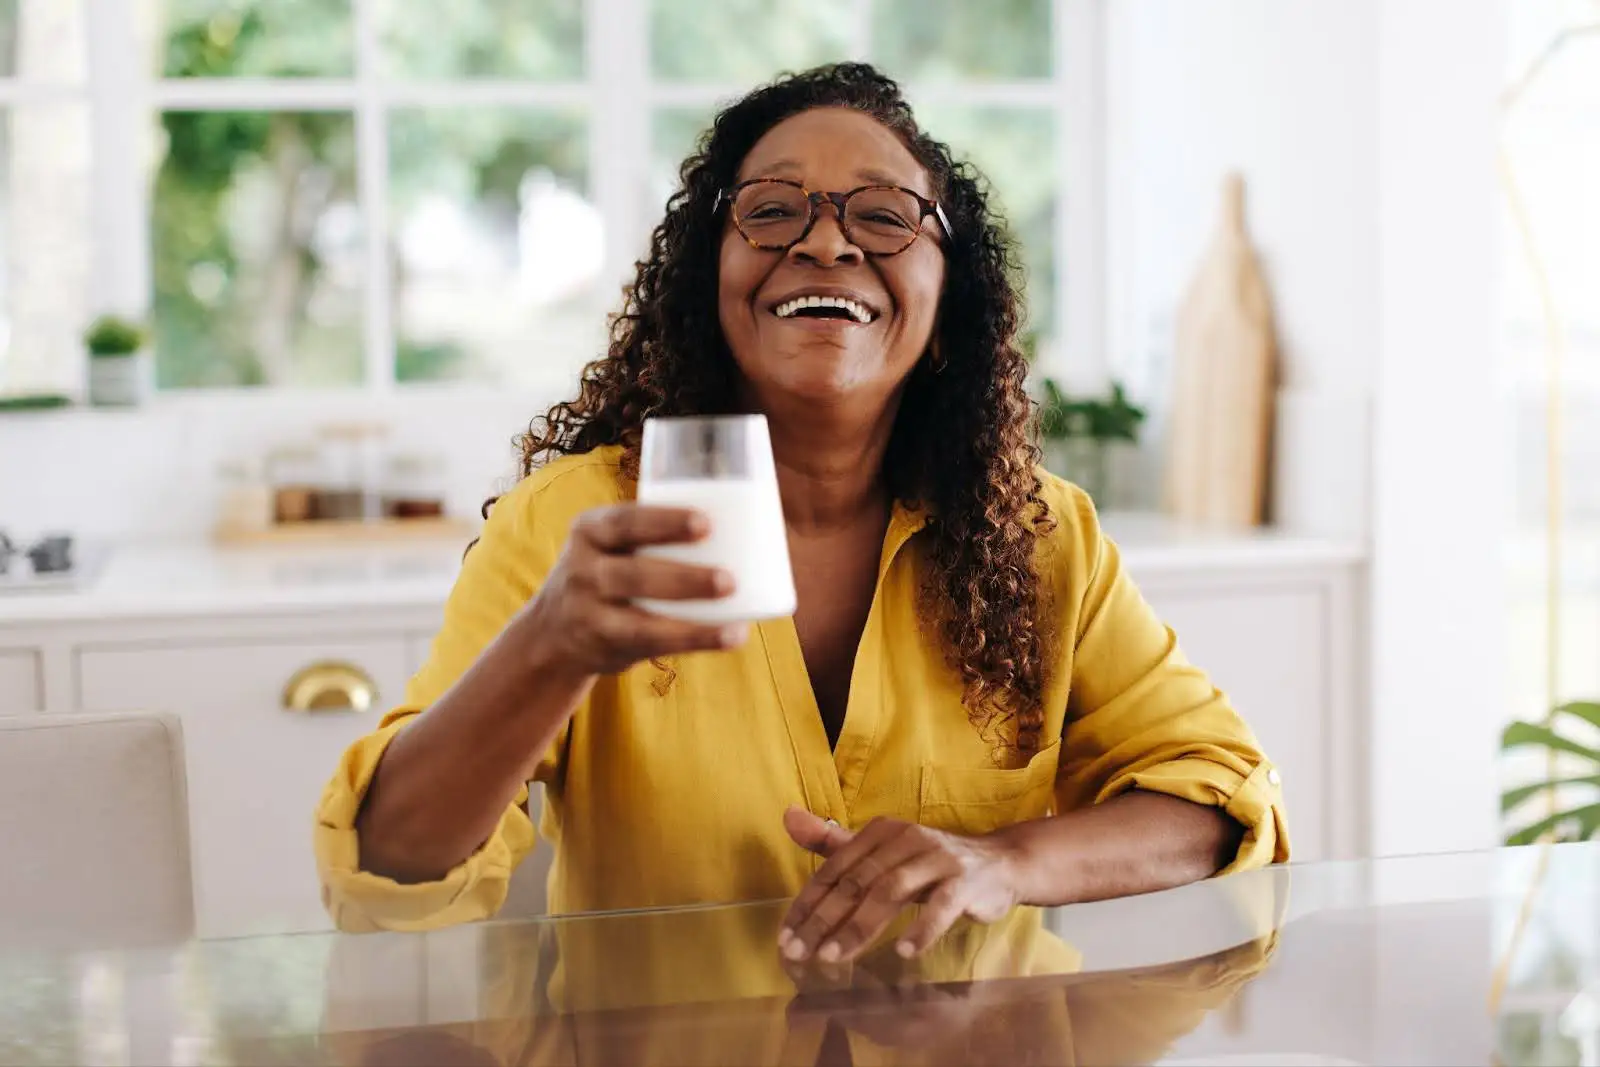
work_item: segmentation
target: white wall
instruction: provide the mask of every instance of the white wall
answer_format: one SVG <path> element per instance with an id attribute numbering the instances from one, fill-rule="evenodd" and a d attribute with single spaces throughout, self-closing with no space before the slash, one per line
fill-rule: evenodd
<path id="1" fill-rule="evenodd" d="M 1494 169 L 1498 124 L 1496 105 L 1506 65 L 1507 0 L 1382 0 L 1379 119 L 1381 341 L 1375 381 L 1372 598 L 1373 788 L 1377 848 L 1384 852 L 1457 849 L 1487 844 L 1495 838 L 1496 736 L 1505 718 L 1508 646 L 1505 559 L 1512 505 L 1506 473 L 1511 437 L 1499 387 L 1499 245 L 1501 202 Z"/>
<path id="2" fill-rule="evenodd" d="M 1237 168 L 1249 182 L 1248 218 L 1274 293 L 1284 356 L 1278 449 L 1279 519 L 1308 532 L 1365 536 L 1370 542 L 1371 845 L 1379 854 L 1483 846 L 1494 840 L 1494 738 L 1503 715 L 1504 610 L 1498 588 L 1508 500 L 1495 470 L 1508 442 L 1497 421 L 1495 385 L 1498 211 L 1493 168 L 1494 98 L 1503 77 L 1504 0 L 1109 0 L 1110 62 L 1108 137 L 1110 338 L 1119 372 L 1158 405 L 1166 389 L 1174 310 L 1214 222 L 1222 174 Z"/>
<path id="3" fill-rule="evenodd" d="M 348 392 L 308 393 L 269 399 L 257 396 L 218 394 L 162 398 L 139 412 L 85 410 L 11 415 L 0 420 L 0 527 L 16 539 L 58 529 L 97 539 L 204 537 L 214 522 L 219 486 L 216 469 L 225 459 L 258 456 L 270 448 L 312 437 L 322 424 L 356 421 L 385 423 L 393 449 L 441 455 L 448 465 L 451 512 L 474 518 L 485 496 L 504 487 L 515 473 L 511 439 L 556 398 L 551 394 L 420 389 L 383 395 Z"/>
<path id="4" fill-rule="evenodd" d="M 1292 487 L 1314 482 L 1325 488 L 1308 506 L 1298 492 L 1276 509 L 1285 524 L 1321 534 L 1361 536 L 1366 533 L 1366 411 L 1378 348 L 1377 239 L 1377 0 L 1112 0 L 1110 8 L 1109 157 L 1111 333 L 1114 358 L 1135 391 L 1156 401 L 1152 451 L 1160 451 L 1160 405 L 1169 375 L 1173 315 L 1218 216 L 1223 175 L 1237 169 L 1247 179 L 1247 220 L 1270 278 L 1283 348 L 1289 439 L 1280 448 L 1279 484 Z"/>

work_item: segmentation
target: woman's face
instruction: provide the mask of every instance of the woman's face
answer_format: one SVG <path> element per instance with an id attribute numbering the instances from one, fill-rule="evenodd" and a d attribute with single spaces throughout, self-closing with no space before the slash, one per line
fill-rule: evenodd
<path id="1" fill-rule="evenodd" d="M 735 360 L 756 401 L 769 409 L 775 401 L 798 399 L 822 404 L 885 405 L 894 397 L 930 343 L 946 269 L 938 223 L 929 217 L 915 242 L 894 256 L 868 256 L 845 238 L 834 206 L 823 204 L 807 237 L 785 252 L 753 249 L 728 220 L 719 253 L 719 321 Z M 778 177 L 800 182 L 808 190 L 844 193 L 863 185 L 897 184 L 932 199 L 935 195 L 928 175 L 896 135 L 868 115 L 842 108 L 819 108 L 792 116 L 768 131 L 744 159 L 737 181 Z M 777 313 L 797 296 L 842 296 L 866 307 L 870 320 Z"/>

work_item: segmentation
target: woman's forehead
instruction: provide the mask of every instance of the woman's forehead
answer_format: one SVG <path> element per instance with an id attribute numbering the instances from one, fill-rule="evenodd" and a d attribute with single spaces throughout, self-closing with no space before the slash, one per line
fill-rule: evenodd
<path id="1" fill-rule="evenodd" d="M 845 108 L 818 108 L 789 117 L 769 130 L 748 153 L 739 170 L 739 181 L 759 177 L 778 177 L 800 181 L 809 188 L 840 191 L 866 184 L 898 184 L 931 196 L 931 183 L 924 169 L 896 134 L 865 113 Z"/>

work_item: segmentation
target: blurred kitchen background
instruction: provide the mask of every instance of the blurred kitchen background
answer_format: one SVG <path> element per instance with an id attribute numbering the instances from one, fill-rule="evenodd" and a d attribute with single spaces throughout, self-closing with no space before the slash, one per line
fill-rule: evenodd
<path id="1" fill-rule="evenodd" d="M 1135 574 L 1192 653 L 1242 705 L 1285 770 L 1299 858 L 1476 848 L 1505 838 L 1499 791 L 1549 769 L 1536 737 L 1519 763 L 1500 754 L 1508 723 L 1542 729 L 1552 706 L 1600 698 L 1600 40 L 1598 0 L 427 0 L 0 0 L 0 528 L 15 548 L 0 587 L 0 715 L 139 707 L 184 717 L 202 929 L 257 929 L 267 913 L 320 924 L 303 818 L 340 745 L 368 727 L 421 659 L 481 501 L 515 477 L 510 437 L 574 387 L 696 137 L 718 104 L 780 70 L 864 57 L 904 81 L 923 123 L 985 171 L 1020 243 L 1037 389 L 1061 402 L 1062 426 L 1115 424 L 1051 451 L 1074 477 L 1090 481 Z M 1184 299 L 1211 244 L 1228 174 L 1243 179 L 1246 229 L 1271 299 L 1276 366 L 1265 522 L 1206 526 L 1166 513 L 1162 484 Z M 1575 777 L 1597 775 L 1600 726 L 1558 715 Z M 1600 832 L 1592 785 L 1578 784 L 1579 815 L 1551 825 L 1564 837 Z"/>

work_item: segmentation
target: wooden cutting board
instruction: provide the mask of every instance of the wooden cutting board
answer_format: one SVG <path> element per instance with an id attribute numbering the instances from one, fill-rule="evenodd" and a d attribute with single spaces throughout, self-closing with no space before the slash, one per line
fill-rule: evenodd
<path id="1" fill-rule="evenodd" d="M 1182 520 L 1224 527 L 1251 527 L 1266 521 L 1274 398 L 1278 377 L 1279 354 L 1268 286 L 1246 229 L 1244 215 L 1245 185 L 1239 174 L 1225 178 L 1219 223 L 1182 303 L 1176 323 L 1174 391 L 1168 421 L 1165 502 L 1168 513 Z"/>

